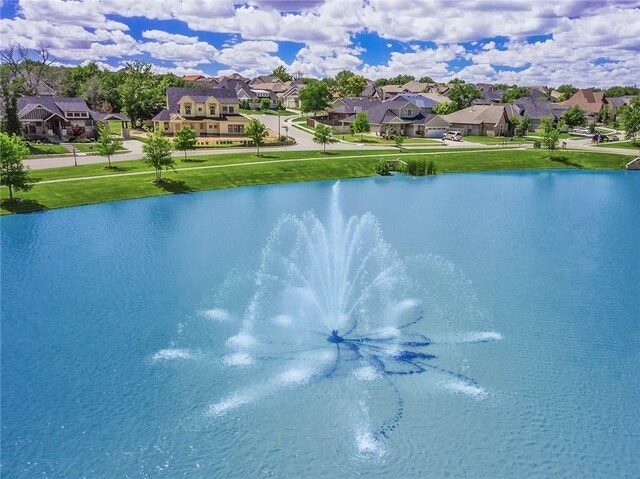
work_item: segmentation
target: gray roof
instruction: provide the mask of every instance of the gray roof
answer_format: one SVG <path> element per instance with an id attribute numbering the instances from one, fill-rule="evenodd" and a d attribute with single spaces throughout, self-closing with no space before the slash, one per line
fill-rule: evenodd
<path id="1" fill-rule="evenodd" d="M 435 100 L 423 96 L 419 94 L 413 93 L 400 93 L 391 98 L 390 101 L 403 99 L 414 104 L 420 108 L 431 108 L 437 104 Z"/>
<path id="2" fill-rule="evenodd" d="M 610 104 L 611 104 L 616 108 L 618 108 L 623 105 L 626 104 L 630 103 L 630 101 L 635 97 L 632 95 L 625 95 L 627 96 L 613 97 L 609 97 L 607 98 Z"/>
<path id="3" fill-rule="evenodd" d="M 167 122 L 170 121 L 170 114 L 169 110 L 165 108 L 166 109 L 161 110 L 157 115 L 153 117 L 152 121 L 163 121 Z"/>
<path id="4" fill-rule="evenodd" d="M 66 111 L 83 112 L 87 112 L 92 113 L 85 101 L 81 98 L 54 97 L 50 96 L 26 96 L 18 98 L 18 112 L 22 111 L 23 109 L 40 105 L 52 112 L 64 117 Z"/>
<path id="5" fill-rule="evenodd" d="M 335 100 L 343 103 L 332 109 L 332 112 L 337 113 L 353 114 L 370 108 L 377 104 L 383 103 L 379 100 L 372 100 L 368 98 L 360 97 L 346 97 Z"/>
<path id="6" fill-rule="evenodd" d="M 403 99 L 396 100 L 388 100 L 380 102 L 375 102 L 371 107 L 366 110 L 369 122 L 373 124 L 381 124 L 393 122 L 416 123 L 424 123 L 434 117 L 436 115 L 426 115 L 419 111 L 418 110 L 414 117 L 408 118 L 402 118 L 399 116 L 399 112 L 402 107 L 408 103 L 415 103 L 411 101 L 407 101 Z M 353 115 L 343 120 L 349 122 L 355 120 L 355 115 Z"/>
<path id="7" fill-rule="evenodd" d="M 516 100 L 513 104 L 514 108 L 519 116 L 523 117 L 526 115 L 533 119 L 540 119 L 545 116 L 554 119 L 560 118 L 564 112 L 568 107 L 564 105 L 547 101 L 539 101 L 535 100 L 530 97 L 523 97 Z"/>

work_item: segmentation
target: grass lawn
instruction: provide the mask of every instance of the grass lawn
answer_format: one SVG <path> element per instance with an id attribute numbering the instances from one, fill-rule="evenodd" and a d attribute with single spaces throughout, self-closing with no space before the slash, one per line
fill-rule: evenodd
<path id="1" fill-rule="evenodd" d="M 278 114 L 281 116 L 289 116 L 294 115 L 297 113 L 287 110 L 249 110 L 240 108 L 240 114 L 253 115 L 272 115 L 277 116 Z"/>
<path id="2" fill-rule="evenodd" d="M 109 133 L 114 135 L 121 136 L 122 134 L 122 122 L 119 120 L 110 120 L 106 123 L 108 124 L 108 129 Z"/>
<path id="3" fill-rule="evenodd" d="M 95 147 L 96 147 L 95 143 L 72 143 L 72 144 L 76 149 L 78 152 L 83 153 L 95 153 Z M 127 150 L 123 147 L 122 147 L 118 149 L 118 153 L 124 153 L 130 151 L 128 150 Z"/>
<path id="4" fill-rule="evenodd" d="M 293 152 L 268 152 L 260 159 L 246 153 L 237 153 L 197 157 L 188 162 L 177 161 L 177 172 L 166 172 L 163 176 L 172 181 L 160 188 L 150 183 L 156 174 L 138 160 L 117 163 L 118 171 L 102 171 L 102 164 L 87 165 L 32 171 L 33 181 L 79 178 L 83 179 L 53 183 L 36 183 L 31 191 L 17 193 L 22 202 L 15 204 L 2 203 L 1 213 L 23 212 L 152 196 L 251 185 L 373 176 L 375 166 L 380 159 L 403 157 L 437 161 L 439 173 L 472 172 L 499 170 L 545 169 L 560 168 L 621 169 L 633 156 L 583 151 L 559 151 L 554 159 L 547 158 L 546 152 L 538 150 L 457 150 L 436 149 L 420 152 L 358 151 L 333 151 L 325 156 L 315 151 Z M 7 188 L 1 188 L 1 197 L 6 198 Z M 127 176 L 116 176 L 124 173 L 135 173 Z"/>
<path id="5" fill-rule="evenodd" d="M 71 154 L 67 149 L 60 145 L 50 144 L 31 144 L 28 146 L 29 150 L 29 157 L 36 156 L 46 155 L 65 154 Z"/>
<path id="6" fill-rule="evenodd" d="M 596 146 L 600 147 L 613 148 L 617 148 L 633 150 L 640 150 L 640 140 L 636 141 L 635 143 L 629 140 L 629 141 L 612 142 L 608 142 L 600 143 Z"/>
<path id="7" fill-rule="evenodd" d="M 513 141 L 510 137 L 499 137 L 481 136 L 469 135 L 467 136 L 463 136 L 461 140 L 473 143 L 486 144 L 500 144 L 504 143 L 516 145 L 522 142 L 526 142 L 533 141 L 526 138 L 514 137 Z"/>
<path id="8" fill-rule="evenodd" d="M 372 144 L 395 145 L 394 140 L 386 140 L 381 137 L 373 135 L 364 135 L 361 140 L 361 135 L 357 134 L 356 135 L 346 134 L 334 134 L 335 137 L 341 140 L 355 143 Z M 403 144 L 404 145 L 415 144 L 439 146 L 442 142 L 436 140 L 421 138 L 405 138 Z"/>

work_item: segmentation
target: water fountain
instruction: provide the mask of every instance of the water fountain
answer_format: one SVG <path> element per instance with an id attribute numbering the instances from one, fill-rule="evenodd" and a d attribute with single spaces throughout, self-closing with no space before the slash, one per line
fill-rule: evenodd
<path id="1" fill-rule="evenodd" d="M 461 280 L 448 284 L 455 275 L 450 264 L 436 257 L 402 259 L 384 239 L 377 219 L 370 213 L 345 219 L 340 208 L 340 188 L 337 182 L 332 190 L 328 219 L 325 224 L 310 211 L 301 216 L 287 215 L 280 220 L 272 231 L 262 252 L 260 267 L 254 276 L 245 310 L 232 312 L 219 307 L 206 313 L 209 319 L 237 318 L 241 325 L 238 332 L 226 340 L 226 353 L 222 359 L 227 367 L 251 368 L 275 362 L 275 372 L 211 404 L 207 411 L 208 417 L 219 418 L 242 406 L 262 400 L 279 391 L 316 382 L 348 377 L 385 382 L 395 398 L 395 410 L 377 425 L 372 425 L 363 442 L 365 449 L 389 436 L 403 416 L 403 398 L 396 385 L 396 377 L 432 373 L 441 377 L 444 388 L 479 398 L 487 394 L 472 378 L 439 363 L 431 347 L 500 340 L 499 332 L 484 331 L 461 334 L 459 327 L 472 323 L 470 311 L 450 310 L 449 300 L 466 304 L 463 291 L 458 290 L 444 296 L 424 283 L 437 282 L 433 275 L 434 265 L 447 272 L 446 278 L 439 281 L 449 288 L 457 289 Z M 435 339 L 425 334 L 432 320 L 444 320 L 451 324 L 445 330 L 451 333 Z"/>

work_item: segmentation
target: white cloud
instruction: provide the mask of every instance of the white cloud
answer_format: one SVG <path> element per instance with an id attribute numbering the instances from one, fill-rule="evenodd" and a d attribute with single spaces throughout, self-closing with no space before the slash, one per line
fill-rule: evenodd
<path id="1" fill-rule="evenodd" d="M 185 45 L 192 44 L 197 44 L 200 40 L 196 37 L 191 37 L 183 35 L 178 34 L 174 34 L 159 30 L 148 30 L 142 32 L 142 36 L 145 38 L 162 42 L 172 42 Z"/>

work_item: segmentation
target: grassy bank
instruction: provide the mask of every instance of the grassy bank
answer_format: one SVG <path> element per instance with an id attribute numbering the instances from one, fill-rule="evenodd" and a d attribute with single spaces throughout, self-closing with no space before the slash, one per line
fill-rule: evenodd
<path id="1" fill-rule="evenodd" d="M 633 150 L 640 151 L 640 140 L 634 143 L 635 142 L 628 140 L 630 141 L 612 142 L 608 142 L 600 143 L 596 146 L 607 148 L 617 148 Z"/>
<path id="2" fill-rule="evenodd" d="M 300 152 L 269 152 L 259 158 L 246 153 L 197 157 L 194 161 L 178 163 L 176 172 L 168 172 L 164 176 L 171 181 L 161 188 L 150 183 L 155 173 L 139 161 L 118 162 L 118 171 L 105 171 L 100 164 L 32 171 L 33 180 L 38 182 L 64 180 L 51 183 L 36 183 L 31 191 L 17 195 L 24 201 L 11 205 L 3 203 L 1 213 L 22 212 L 160 195 L 251 185 L 373 176 L 375 167 L 380 159 L 403 157 L 437 161 L 439 173 L 559 168 L 622 169 L 632 156 L 580 151 L 561 151 L 551 160 L 541 150 L 461 150 L 432 149 L 420 152 L 368 151 L 338 151 L 328 155 L 322 155 L 315 151 Z M 6 197 L 7 189 L 2 187 L 2 198 Z"/>

